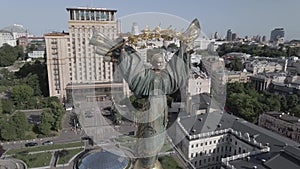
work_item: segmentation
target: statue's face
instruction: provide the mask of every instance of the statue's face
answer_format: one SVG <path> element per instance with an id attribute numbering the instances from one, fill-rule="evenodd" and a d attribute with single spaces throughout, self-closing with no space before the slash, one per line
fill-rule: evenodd
<path id="1" fill-rule="evenodd" d="M 162 54 L 160 53 L 153 55 L 153 57 L 151 63 L 153 67 L 153 69 L 160 70 L 161 70 L 165 68 L 165 61 Z"/>

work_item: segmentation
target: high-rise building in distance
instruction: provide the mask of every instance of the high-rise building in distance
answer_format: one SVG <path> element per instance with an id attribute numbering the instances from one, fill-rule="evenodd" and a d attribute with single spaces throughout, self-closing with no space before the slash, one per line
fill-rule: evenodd
<path id="1" fill-rule="evenodd" d="M 227 31 L 226 40 L 228 41 L 232 41 L 232 33 L 231 29 L 228 29 Z"/>
<path id="2" fill-rule="evenodd" d="M 131 34 L 134 35 L 138 35 L 139 34 L 139 30 L 138 25 L 135 21 L 132 25 L 132 27 Z"/>
<path id="3" fill-rule="evenodd" d="M 69 33 L 53 33 L 45 34 L 46 45 L 47 49 L 47 65 L 49 85 L 49 90 L 50 96 L 57 96 L 62 99 L 66 97 L 66 87 L 69 85 L 80 85 L 92 83 L 108 83 L 113 81 L 113 64 L 109 62 L 104 62 L 102 58 L 95 53 L 95 47 L 88 44 L 95 30 L 101 32 L 111 39 L 116 39 L 118 34 L 120 33 L 116 18 L 116 10 L 101 8 L 93 8 L 79 7 L 77 8 L 67 8 L 68 16 L 68 25 Z"/>
<path id="4" fill-rule="evenodd" d="M 284 34 L 285 34 L 284 28 L 275 28 L 275 29 L 271 31 L 270 41 L 273 42 L 278 41 L 282 38 L 283 39 L 284 38 Z"/>

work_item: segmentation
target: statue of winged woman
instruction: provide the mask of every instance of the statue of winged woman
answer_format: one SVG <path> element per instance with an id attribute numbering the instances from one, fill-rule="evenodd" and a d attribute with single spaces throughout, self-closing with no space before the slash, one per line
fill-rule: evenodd
<path id="1" fill-rule="evenodd" d="M 89 44 L 96 46 L 96 53 L 104 57 L 106 61 L 116 62 L 124 79 L 126 80 L 130 89 L 136 98 L 147 98 L 147 103 L 144 109 L 146 110 L 138 121 L 137 142 L 137 160 L 134 168 L 143 169 L 148 169 L 161 168 L 161 167 L 157 159 L 158 154 L 162 147 L 165 139 L 165 134 L 167 123 L 167 113 L 168 111 L 166 95 L 175 93 L 178 89 L 186 84 L 189 71 L 189 67 L 190 53 L 193 51 L 190 49 L 192 42 L 200 35 L 200 25 L 198 20 L 194 19 L 185 32 L 180 35 L 180 45 L 179 49 L 168 62 L 164 64 L 162 53 L 157 53 L 153 55 L 151 60 L 152 68 L 145 68 L 143 60 L 136 50 L 131 46 L 126 44 L 126 40 L 120 40 L 117 42 L 112 41 L 99 32 L 94 34 Z"/>

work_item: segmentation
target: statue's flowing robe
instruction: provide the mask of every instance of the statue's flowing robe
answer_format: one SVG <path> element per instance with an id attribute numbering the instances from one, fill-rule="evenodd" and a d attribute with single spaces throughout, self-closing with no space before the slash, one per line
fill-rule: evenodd
<path id="1" fill-rule="evenodd" d="M 178 51 L 166 65 L 165 69 L 157 71 L 145 68 L 142 58 L 137 53 L 134 49 L 129 46 L 125 46 L 118 54 L 118 67 L 124 78 L 127 82 L 131 91 L 132 91 L 137 98 L 147 98 L 148 102 L 147 110 L 144 111 L 138 120 L 138 128 L 137 135 L 138 139 L 137 144 L 137 155 L 140 159 L 143 166 L 151 168 L 154 165 L 157 155 L 164 143 L 168 109 L 166 95 L 168 94 L 172 94 L 178 90 L 181 86 L 185 85 L 188 77 L 188 62 L 186 54 L 183 47 Z"/>

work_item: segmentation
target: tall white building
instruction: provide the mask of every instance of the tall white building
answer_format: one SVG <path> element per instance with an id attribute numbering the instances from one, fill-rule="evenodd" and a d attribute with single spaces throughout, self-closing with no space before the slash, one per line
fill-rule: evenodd
<path id="1" fill-rule="evenodd" d="M 111 39 L 116 39 L 119 32 L 116 19 L 116 10 L 101 8 L 93 8 L 79 7 L 77 8 L 67 8 L 69 18 L 68 21 L 69 34 L 63 33 L 46 34 L 45 37 L 47 49 L 47 65 L 49 80 L 49 88 L 50 96 L 57 96 L 62 99 L 66 97 L 66 88 L 68 84 L 71 89 L 70 85 L 103 83 L 109 83 L 113 81 L 113 64 L 109 62 L 104 62 L 102 58 L 95 53 L 95 47 L 88 44 L 95 30 L 101 32 Z"/>

